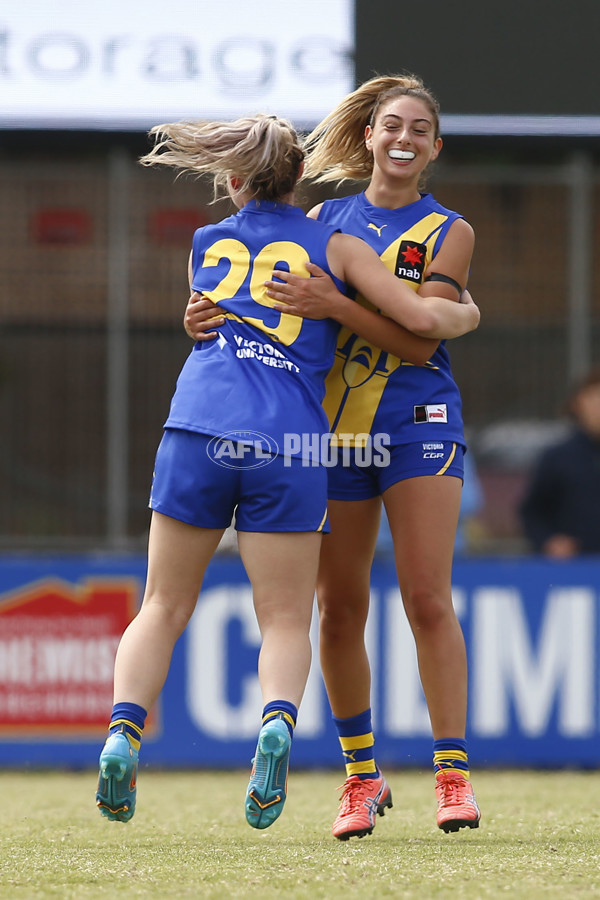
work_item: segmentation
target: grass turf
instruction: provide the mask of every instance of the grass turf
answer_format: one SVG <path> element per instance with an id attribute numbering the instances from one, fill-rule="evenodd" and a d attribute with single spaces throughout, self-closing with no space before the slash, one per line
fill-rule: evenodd
<path id="1" fill-rule="evenodd" d="M 94 806 L 96 772 L 5 772 L 0 775 L 2 822 L 0 830 L 0 898 L 51 898 L 75 900 L 121 896 L 151 898 L 346 898 L 414 898 L 420 900 L 478 900 L 482 898 L 598 898 L 600 894 L 600 814 L 597 810 L 598 774 L 591 772 L 476 772 L 473 780 L 483 817 L 481 828 L 447 836 L 436 828 L 432 773 L 416 771 L 386 772 L 394 796 L 394 808 L 378 819 L 373 836 L 339 843 L 331 835 L 330 826 L 337 809 L 336 787 L 342 779 L 340 772 L 291 772 L 287 805 L 282 817 L 267 831 L 255 831 L 246 824 L 242 807 L 248 772 L 160 772 L 143 769 L 139 777 L 137 814 L 128 825 L 104 820 Z"/>

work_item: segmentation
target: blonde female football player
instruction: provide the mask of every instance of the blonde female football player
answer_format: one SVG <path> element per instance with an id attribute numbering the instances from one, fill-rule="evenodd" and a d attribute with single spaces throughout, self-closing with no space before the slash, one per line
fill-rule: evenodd
<path id="1" fill-rule="evenodd" d="M 315 262 L 341 289 L 347 281 L 405 320 L 409 329 L 426 337 L 459 334 L 477 327 L 480 313 L 472 302 L 457 304 L 439 297 L 424 305 L 383 267 L 372 249 L 357 238 L 338 233 L 337 227 L 315 222 L 293 206 L 293 192 L 303 165 L 303 150 L 291 124 L 274 116 L 261 115 L 232 122 L 178 122 L 154 127 L 155 146 L 140 162 L 215 177 L 215 188 L 225 185 L 239 212 L 194 234 L 189 268 L 191 289 L 213 300 L 222 315 L 219 340 L 195 345 L 180 373 L 156 459 L 152 490 L 147 582 L 141 609 L 124 633 L 115 658 L 114 705 L 107 741 L 100 755 L 97 804 L 103 816 L 127 822 L 135 811 L 138 756 L 146 717 L 165 682 L 174 645 L 194 611 L 207 565 L 234 513 L 242 559 L 252 586 L 254 605 L 262 637 L 258 671 L 265 707 L 245 803 L 245 815 L 251 827 L 266 828 L 278 818 L 285 802 L 290 745 L 311 659 L 309 629 L 322 534 L 327 528 L 327 471 L 319 459 L 307 458 L 315 443 L 282 453 L 289 432 L 321 436 L 328 431 L 322 404 L 325 375 L 331 366 L 339 327 L 333 320 L 313 321 L 277 311 L 263 284 L 275 266 L 307 278 L 306 262 Z M 415 338 L 373 313 L 343 299 L 345 324 L 380 341 L 395 341 L 417 356 Z"/>

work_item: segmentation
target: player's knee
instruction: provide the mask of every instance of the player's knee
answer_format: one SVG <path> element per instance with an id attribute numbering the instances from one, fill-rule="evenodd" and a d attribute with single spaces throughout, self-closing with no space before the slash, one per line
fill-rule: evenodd
<path id="1" fill-rule="evenodd" d="M 331 641 L 338 641 L 346 643 L 357 634 L 362 635 L 366 623 L 367 609 L 349 604 L 329 604 L 325 602 L 320 605 L 319 619 L 321 640 Z"/>
<path id="2" fill-rule="evenodd" d="M 150 592 L 144 598 L 142 609 L 146 615 L 150 615 L 156 621 L 158 626 L 171 633 L 182 634 L 188 624 L 196 604 L 196 598 L 188 597 L 167 597 L 161 594 Z"/>
<path id="3" fill-rule="evenodd" d="M 413 631 L 431 631 L 443 626 L 449 617 L 454 617 L 454 611 L 452 605 L 451 597 L 447 597 L 442 593 L 429 588 L 425 586 L 416 586 L 413 590 L 403 592 L 404 607 L 410 624 Z"/>

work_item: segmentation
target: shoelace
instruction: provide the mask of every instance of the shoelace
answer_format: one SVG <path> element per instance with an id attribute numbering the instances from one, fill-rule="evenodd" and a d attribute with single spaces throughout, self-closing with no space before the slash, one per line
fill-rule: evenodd
<path id="1" fill-rule="evenodd" d="M 467 781 L 462 778 L 458 777 L 456 778 L 449 778 L 438 781 L 438 785 L 443 793 L 443 799 L 445 803 L 460 803 L 465 802 L 466 796 L 470 789 Z"/>
<path id="2" fill-rule="evenodd" d="M 340 816 L 351 811 L 353 803 L 360 803 L 364 796 L 369 792 L 371 779 L 357 779 L 356 781 L 350 780 L 339 786 L 337 790 L 342 790 L 342 794 L 340 798 Z"/>

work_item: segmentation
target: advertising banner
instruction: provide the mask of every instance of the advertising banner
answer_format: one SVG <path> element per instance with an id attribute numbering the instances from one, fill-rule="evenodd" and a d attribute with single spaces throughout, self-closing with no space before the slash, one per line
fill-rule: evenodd
<path id="1" fill-rule="evenodd" d="M 6 0 L 0 11 L 0 127 L 146 130 L 149 126 L 182 118 L 234 118 L 264 112 L 290 118 L 298 127 L 315 125 L 354 85 L 354 0 L 304 0 L 300 7 L 287 8 L 277 0 L 262 0 L 258 3 L 235 0 L 222 4 L 184 0 L 172 0 L 167 4 L 106 0 L 101 4 L 82 4 L 73 0 L 29 0 L 23 4 Z"/>
<path id="2" fill-rule="evenodd" d="M 599 615 L 600 560 L 556 563 L 532 559 L 456 561 L 452 597 L 464 631 L 469 660 L 470 694 L 468 736 L 472 766 L 597 766 L 600 760 L 600 648 Z M 114 656 L 121 633 L 142 600 L 146 560 L 139 557 L 14 557 L 0 557 L 0 762 L 6 766 L 96 766 L 112 704 L 112 673 Z M 262 705 L 256 672 L 260 637 L 253 610 L 250 586 L 238 558 L 222 556 L 211 562 L 193 619 L 176 646 L 166 686 L 148 721 L 143 741 L 142 764 L 178 767 L 247 767 L 253 754 Z M 430 766 L 431 730 L 417 670 L 414 642 L 404 612 L 392 565 L 380 561 L 374 566 L 367 640 L 372 667 L 372 696 L 378 760 L 387 766 Z M 313 665 L 299 717 L 292 762 L 298 767 L 340 766 L 340 754 L 318 665 L 318 628 L 313 618 Z"/>

